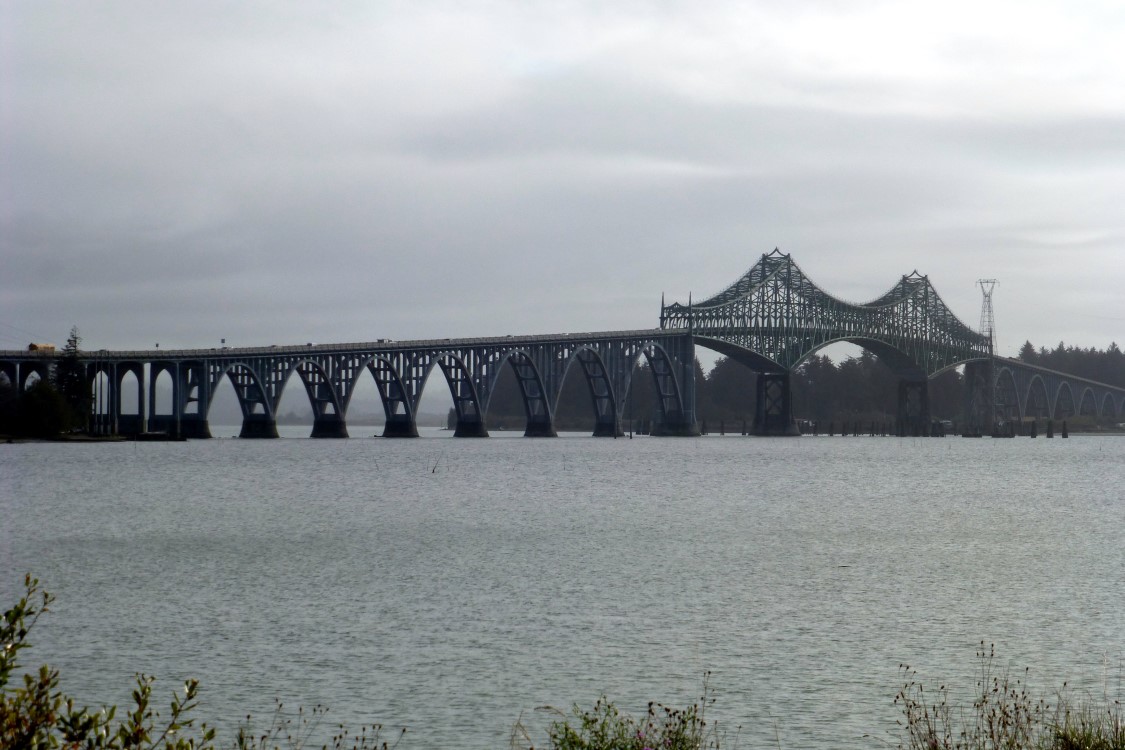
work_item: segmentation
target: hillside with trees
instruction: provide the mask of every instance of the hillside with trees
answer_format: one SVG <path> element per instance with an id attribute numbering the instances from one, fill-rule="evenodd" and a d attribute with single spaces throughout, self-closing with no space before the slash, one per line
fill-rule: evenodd
<path id="1" fill-rule="evenodd" d="M 1018 359 L 1032 365 L 1070 374 L 1109 385 L 1125 387 L 1125 355 L 1114 341 L 1105 351 L 1092 348 L 1068 347 L 1061 340 L 1053 350 L 1042 347 L 1037 350 L 1029 340 L 1019 350 Z"/>

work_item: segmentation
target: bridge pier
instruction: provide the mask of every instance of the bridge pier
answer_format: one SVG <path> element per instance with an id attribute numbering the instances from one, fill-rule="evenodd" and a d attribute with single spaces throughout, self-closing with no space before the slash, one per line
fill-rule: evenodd
<path id="1" fill-rule="evenodd" d="M 419 435 L 416 424 L 412 418 L 407 414 L 401 413 L 395 413 L 387 416 L 382 437 L 391 438 L 417 438 Z"/>
<path id="2" fill-rule="evenodd" d="M 699 425 L 682 413 L 666 414 L 664 420 L 653 425 L 651 432 L 651 436 L 686 437 L 697 437 L 701 435 L 701 431 Z"/>
<path id="3" fill-rule="evenodd" d="M 800 432 L 792 415 L 792 408 L 790 382 L 790 374 L 787 370 L 780 372 L 761 372 L 757 374 L 756 385 L 756 408 L 752 432 L 756 436 L 799 436 Z"/>
<path id="4" fill-rule="evenodd" d="M 964 420 L 966 433 L 978 435 L 991 434 L 995 423 L 994 400 L 994 371 L 992 359 L 967 362 L 964 371 L 965 396 L 964 407 Z"/>
<path id="5" fill-rule="evenodd" d="M 326 414 L 315 417 L 310 438 L 348 438 L 349 436 L 344 418 L 338 414 Z"/>
<path id="6" fill-rule="evenodd" d="M 595 422 L 595 426 L 592 435 L 594 437 L 622 437 L 625 433 L 620 428 L 616 420 L 604 420 L 599 414 L 599 419 Z"/>
<path id="7" fill-rule="evenodd" d="M 134 436 L 145 432 L 144 420 L 144 416 L 139 414 L 123 414 L 117 416 L 117 431 L 119 435 L 126 436 Z"/>
<path id="8" fill-rule="evenodd" d="M 544 414 L 538 414 L 530 416 L 524 434 L 525 437 L 557 437 L 557 433 L 548 415 Z"/>
<path id="9" fill-rule="evenodd" d="M 207 419 L 195 414 L 182 415 L 178 417 L 173 414 L 164 414 L 160 415 L 151 415 L 148 419 L 148 430 L 152 432 L 161 432 L 173 437 L 181 437 L 195 439 L 208 439 L 212 437 Z"/>
<path id="10" fill-rule="evenodd" d="M 931 418 L 927 380 L 910 380 L 904 379 L 899 381 L 898 392 L 898 420 L 897 431 L 900 436 L 928 436 L 931 425 Z"/>
<path id="11" fill-rule="evenodd" d="M 210 439 L 212 436 L 209 429 L 209 424 L 207 419 L 200 415 L 186 415 L 180 418 L 179 432 L 169 433 L 181 437 L 195 439 Z"/>
<path id="12" fill-rule="evenodd" d="M 489 437 L 489 434 L 483 422 L 478 415 L 474 415 L 462 417 L 458 419 L 453 437 Z"/>
<path id="13" fill-rule="evenodd" d="M 245 415 L 239 436 L 240 438 L 257 439 L 267 439 L 279 437 L 275 420 L 271 415 L 263 413 Z"/>

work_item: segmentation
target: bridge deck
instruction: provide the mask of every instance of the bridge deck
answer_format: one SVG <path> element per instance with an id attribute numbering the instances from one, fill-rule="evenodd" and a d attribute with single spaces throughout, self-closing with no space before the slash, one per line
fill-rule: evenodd
<path id="1" fill-rule="evenodd" d="M 486 337 L 409 340 L 378 339 L 370 342 L 320 344 L 314 343 L 260 346 L 256 347 L 215 347 L 203 349 L 101 350 L 80 350 L 79 355 L 85 359 L 93 357 L 120 360 L 140 359 L 157 361 L 217 357 L 257 356 L 268 355 L 335 354 L 356 351 L 371 351 L 388 352 L 410 350 L 454 348 L 481 346 L 489 347 L 565 341 L 588 342 L 616 340 L 626 338 L 669 338 L 683 335 L 683 331 L 654 328 L 619 331 L 496 336 Z M 0 359 L 54 359 L 62 356 L 62 350 L 46 351 L 0 350 Z"/>

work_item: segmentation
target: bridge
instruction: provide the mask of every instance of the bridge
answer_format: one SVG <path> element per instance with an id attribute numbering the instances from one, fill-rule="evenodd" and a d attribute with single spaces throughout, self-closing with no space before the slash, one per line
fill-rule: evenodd
<path id="1" fill-rule="evenodd" d="M 79 359 L 96 398 L 93 419 L 102 431 L 128 435 L 151 431 L 192 438 L 210 438 L 208 415 L 215 392 L 226 377 L 233 386 L 243 415 L 241 437 L 277 437 L 277 410 L 286 387 L 299 380 L 314 411 L 312 437 L 348 437 L 346 417 L 359 377 L 371 373 L 385 413 L 384 437 L 416 437 L 419 402 L 433 372 L 440 371 L 452 397 L 458 437 L 487 437 L 487 413 L 499 376 L 506 365 L 514 372 L 526 414 L 525 436 L 553 436 L 563 381 L 575 368 L 587 382 L 596 436 L 620 436 L 634 371 L 642 359 L 648 364 L 657 394 L 653 435 L 698 435 L 694 352 L 696 343 L 742 362 L 758 373 L 753 435 L 797 435 L 791 404 L 790 374 L 821 347 L 838 342 L 851 342 L 872 351 L 898 375 L 898 434 L 928 434 L 931 422 L 927 381 L 950 368 L 965 366 L 965 423 L 985 431 L 998 422 L 1016 424 L 1028 419 L 1065 419 L 1070 416 L 1125 417 L 1125 389 L 995 356 L 990 337 L 970 329 L 951 312 L 925 276 L 911 272 L 872 302 L 856 304 L 837 299 L 816 286 L 788 255 L 776 250 L 764 256 L 733 285 L 702 302 L 661 304 L 660 328 L 612 332 L 243 348 L 79 352 Z M 54 351 L 0 351 L 0 375 L 22 391 L 36 378 L 48 378 L 60 355 Z M 158 383 L 170 384 L 171 408 L 158 411 Z M 123 392 L 135 388 L 135 411 L 122 410 Z"/>
<path id="2" fill-rule="evenodd" d="M 1064 419 L 1078 415 L 1119 417 L 1125 407 L 1125 389 L 1039 368 L 1020 361 L 994 356 L 991 338 L 968 327 L 951 312 L 925 275 L 915 272 L 901 277 L 886 293 L 869 302 L 857 304 L 841 300 L 818 288 L 789 256 L 777 250 L 763 256 L 744 275 L 721 292 L 698 303 L 662 305 L 661 329 L 688 331 L 698 344 L 725 354 L 758 372 L 754 434 L 768 435 L 796 434 L 791 408 L 790 383 L 792 371 L 816 351 L 834 342 L 852 342 L 872 352 L 899 376 L 898 434 L 925 434 L 931 423 L 928 393 L 928 380 L 945 371 L 964 364 L 967 383 L 964 422 L 971 430 L 991 431 L 998 422 L 1017 424 L 1028 418 Z"/>
<path id="3" fill-rule="evenodd" d="M 207 416 L 216 390 L 225 377 L 233 384 L 243 415 L 240 438 L 277 437 L 277 411 L 284 389 L 296 379 L 302 384 L 314 411 L 313 437 L 347 437 L 346 415 L 359 378 L 369 371 L 377 387 L 386 418 L 383 437 L 417 437 L 416 417 L 424 389 L 435 370 L 443 373 L 456 411 L 455 437 L 487 437 L 486 416 L 500 371 L 507 364 L 514 370 L 527 416 L 526 436 L 555 436 L 554 420 L 564 379 L 572 368 L 580 370 L 588 385 L 597 436 L 622 435 L 625 401 L 636 365 L 643 357 L 655 382 L 658 415 L 652 433 L 663 435 L 698 434 L 695 415 L 694 344 L 685 332 L 657 330 L 412 341 L 387 341 L 342 344 L 210 349 L 82 352 L 80 357 L 93 391 L 95 382 L 104 382 L 104 413 L 95 416 L 104 431 L 129 435 L 148 430 L 193 438 L 211 437 Z M 58 354 L 39 352 L 0 352 L 0 372 L 22 390 L 34 378 L 47 378 Z M 163 414 L 157 410 L 157 383 L 163 376 L 172 385 L 171 409 Z M 121 394 L 126 387 L 136 388 L 136 404 L 149 407 L 124 414 Z"/>

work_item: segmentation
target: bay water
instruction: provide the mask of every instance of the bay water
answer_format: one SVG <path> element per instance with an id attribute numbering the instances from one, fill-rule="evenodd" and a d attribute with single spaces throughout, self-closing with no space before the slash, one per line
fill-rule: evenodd
<path id="1" fill-rule="evenodd" d="M 502 432 L 487 440 L 457 440 L 435 430 L 416 440 L 214 440 L 182 443 L 22 444 L 0 446 L 0 600 L 6 609 L 19 595 L 25 571 L 39 577 L 58 600 L 37 627 L 24 664 L 60 667 L 64 689 L 87 704 L 127 703 L 135 672 L 155 675 L 158 706 L 189 676 L 202 681 L 201 717 L 218 724 L 224 737 L 249 713 L 262 725 L 279 699 L 288 707 L 327 705 L 329 723 L 409 728 L 399 748 L 506 748 L 513 723 L 520 719 L 540 741 L 552 715 L 538 707 L 590 706 L 603 694 L 638 715 L 650 699 L 683 706 L 699 697 L 706 672 L 717 702 L 707 710 L 747 748 L 869 748 L 897 744 L 895 695 L 904 662 L 971 698 L 979 643 L 996 644 L 999 667 L 1030 668 L 1031 686 L 1048 697 L 1066 679 L 1080 695 L 1120 697 L 1125 631 L 1125 440 L 1112 437 L 1009 439 L 790 438 L 598 439 L 577 435 L 528 440 Z"/>

